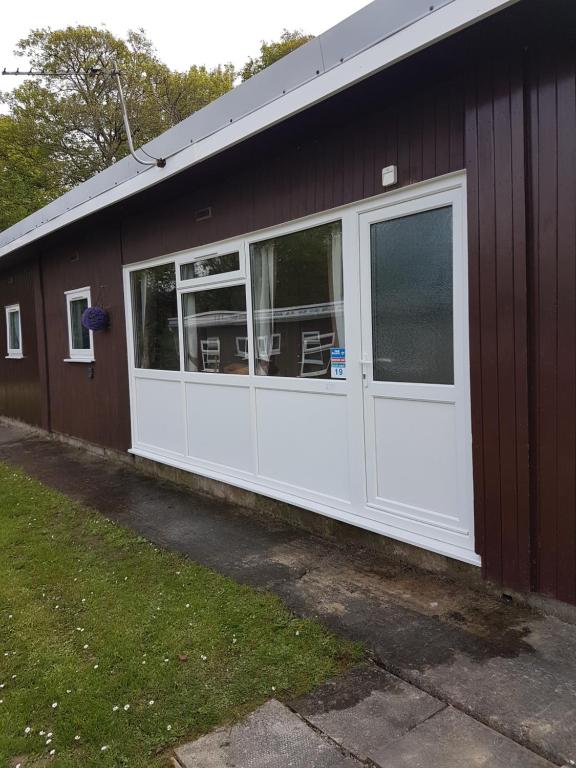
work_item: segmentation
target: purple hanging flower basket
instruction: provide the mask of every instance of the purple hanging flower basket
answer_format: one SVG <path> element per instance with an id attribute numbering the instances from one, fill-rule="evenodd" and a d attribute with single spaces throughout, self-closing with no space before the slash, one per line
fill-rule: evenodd
<path id="1" fill-rule="evenodd" d="M 99 331 L 106 330 L 109 324 L 109 316 L 106 310 L 98 306 L 93 306 L 84 310 L 81 320 L 83 326 L 87 329 L 93 331 Z"/>

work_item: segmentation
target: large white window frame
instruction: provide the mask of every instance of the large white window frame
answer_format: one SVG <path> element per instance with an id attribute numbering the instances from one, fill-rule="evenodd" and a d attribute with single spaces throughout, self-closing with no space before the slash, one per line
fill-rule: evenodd
<path id="1" fill-rule="evenodd" d="M 75 301 L 85 299 L 89 308 L 91 305 L 91 290 L 89 286 L 65 292 L 67 319 L 69 350 L 69 357 L 65 358 L 63 362 L 74 363 L 95 363 L 93 339 L 93 332 L 89 330 L 89 339 L 90 345 L 88 349 L 78 349 L 73 347 L 71 304 Z"/>
<path id="2" fill-rule="evenodd" d="M 435 195 L 452 192 L 461 201 L 466 201 L 466 173 L 460 171 L 381 194 L 370 198 L 221 242 L 124 266 L 124 277 L 132 432 L 132 453 L 279 500 L 476 565 L 481 562 L 474 550 L 474 526 L 467 531 L 465 545 L 453 544 L 388 523 L 367 503 L 366 490 L 363 375 L 364 345 L 362 320 L 360 262 L 360 222 L 363 215 L 410 201 L 426 200 Z M 342 221 L 343 281 L 345 288 L 344 313 L 347 367 L 345 379 L 263 376 L 255 374 L 250 244 L 334 222 Z M 216 253 L 228 253 L 234 250 L 244 252 L 250 375 L 184 371 L 181 292 L 191 287 L 191 281 L 181 281 L 179 264 Z M 335 467 L 333 489 L 314 482 L 316 473 L 324 471 L 315 458 L 305 467 L 308 483 L 278 478 L 266 470 L 268 443 L 260 444 L 261 430 L 267 426 L 258 409 L 274 402 L 289 421 L 296 413 L 291 410 L 312 401 L 336 404 L 349 463 L 347 468 Z M 137 370 L 134 366 L 134 358 L 130 284 L 132 271 L 174 262 L 177 282 L 180 335 L 180 371 Z M 205 413 L 197 411 L 191 392 L 214 407 L 215 398 L 224 401 L 226 390 L 230 390 L 230 411 L 227 404 L 217 411 L 219 424 L 229 418 L 251 435 L 251 440 L 238 447 L 236 455 L 251 454 L 250 460 L 234 465 L 216 450 L 209 458 L 197 451 L 198 440 L 193 421 L 189 421 L 190 407 L 201 422 Z M 463 293 L 454 309 L 463 327 L 459 364 L 464 374 L 464 395 L 467 405 L 461 433 L 463 444 L 471 446 L 471 426 L 469 396 L 469 366 L 467 301 Z M 466 209 L 463 202 L 459 211 L 463 255 L 467 253 Z M 170 423 L 156 414 L 156 402 L 170 403 Z M 471 455 L 466 448 L 465 481 L 473 489 Z M 344 474 L 350 478 L 348 490 L 343 494 L 338 478 Z M 238 408 L 250 409 L 250 418 L 238 419 Z M 276 446 L 283 444 L 282 428 L 273 434 Z M 286 462 L 290 463 L 295 448 L 287 445 Z M 315 411 L 309 411 L 311 428 L 316 424 Z M 220 285 L 245 281 L 222 279 Z M 472 489 L 465 504 L 473 506 Z M 159 387 L 161 401 L 156 400 L 155 387 Z M 328 395 L 317 400 L 307 395 Z M 204 420 L 204 428 L 210 431 L 213 427 Z M 238 429 L 228 437 L 235 441 Z M 349 424 L 356 426 L 346 434 Z"/>
<path id="3" fill-rule="evenodd" d="M 6 328 L 7 336 L 7 359 L 23 359 L 23 343 L 22 334 L 21 313 L 20 304 L 14 304 L 5 307 Z M 10 329 L 11 315 L 17 315 L 19 346 L 16 347 L 12 345 L 11 334 Z"/>

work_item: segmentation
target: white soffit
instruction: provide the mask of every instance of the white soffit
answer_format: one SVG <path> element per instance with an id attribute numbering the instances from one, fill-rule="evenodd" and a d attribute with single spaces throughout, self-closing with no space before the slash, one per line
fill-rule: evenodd
<path id="1" fill-rule="evenodd" d="M 375 0 L 358 12 L 148 143 L 145 147 L 149 155 L 167 157 L 166 168 L 140 166 L 129 156 L 121 160 L 0 234 L 0 258 L 78 220 L 136 194 L 257 134 L 387 67 L 504 8 L 514 4 L 520 0 Z"/>

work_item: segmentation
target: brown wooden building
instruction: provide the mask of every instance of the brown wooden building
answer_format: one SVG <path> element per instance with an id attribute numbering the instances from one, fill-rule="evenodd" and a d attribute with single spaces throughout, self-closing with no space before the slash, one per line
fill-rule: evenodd
<path id="1" fill-rule="evenodd" d="M 60 433 L 217 479 L 482 567 L 485 577 L 509 587 L 576 603 L 576 6 L 569 0 L 444 0 L 438 3 L 377 1 L 149 144 L 149 154 L 167 159 L 165 168 L 142 166 L 129 157 L 0 235 L 0 337 L 7 347 L 0 359 L 0 413 Z M 81 322 L 88 306 L 104 307 L 110 320 L 107 330 L 90 332 Z"/>

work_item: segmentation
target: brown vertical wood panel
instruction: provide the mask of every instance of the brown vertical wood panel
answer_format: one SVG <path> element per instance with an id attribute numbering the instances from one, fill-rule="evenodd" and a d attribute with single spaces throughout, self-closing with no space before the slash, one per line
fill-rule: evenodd
<path id="1" fill-rule="evenodd" d="M 115 227 L 108 225 L 99 232 L 87 227 L 77 228 L 64 246 L 46 251 L 42 257 L 45 293 L 50 403 L 53 430 L 98 444 L 122 450 L 130 448 L 130 423 L 124 307 L 119 233 Z M 69 355 L 65 291 L 82 288 L 89 285 L 93 304 L 101 303 L 110 313 L 110 326 L 108 330 L 94 334 L 94 378 L 89 377 L 91 365 L 63 362 Z"/>
<path id="2" fill-rule="evenodd" d="M 38 375 L 40 386 L 40 426 L 47 431 L 51 430 L 50 403 L 48 382 L 49 378 L 47 358 L 46 327 L 44 322 L 45 312 L 44 289 L 41 260 L 39 256 L 34 261 L 33 277 L 35 322 L 36 326 Z"/>
<path id="3" fill-rule="evenodd" d="M 435 117 L 434 128 L 435 139 L 434 143 L 435 147 L 435 160 L 434 175 L 441 175 L 447 172 L 451 165 L 450 149 L 451 137 L 450 123 L 451 121 L 451 102 L 453 95 L 449 89 L 442 89 L 436 95 Z"/>
<path id="4" fill-rule="evenodd" d="M 502 563 L 502 582 L 513 585 L 518 569 L 518 519 L 516 471 L 516 390 L 510 383 L 515 383 L 515 308 L 514 261 L 513 257 L 514 241 L 512 206 L 512 171 L 510 83 L 507 62 L 503 62 L 497 67 L 498 75 L 495 81 L 494 100 L 495 231 L 496 239 L 496 285 L 497 321 L 498 419 L 500 459 L 500 506 L 507 514 L 502 514 L 501 529 Z"/>
<path id="5" fill-rule="evenodd" d="M 538 238 L 538 314 L 539 318 L 538 335 L 538 358 L 536 374 L 538 381 L 538 412 L 543 417 L 539 418 L 537 453 L 538 493 L 539 508 L 538 523 L 538 578 L 540 589 L 552 595 L 556 590 L 557 494 L 557 428 L 558 412 L 556 374 L 558 362 L 557 349 L 557 156 L 557 113 L 556 80 L 552 61 L 546 64 L 542 58 L 539 79 L 538 119 L 540 148 L 538 175 L 539 179 Z"/>
<path id="6" fill-rule="evenodd" d="M 558 237 L 558 400 L 561 405 L 561 415 L 558 426 L 558 462 L 557 587 L 554 595 L 563 600 L 576 603 L 576 342 L 576 80 L 574 51 L 566 48 L 559 53 L 557 83 L 558 125 L 558 215 L 557 219 Z"/>
<path id="7" fill-rule="evenodd" d="M 0 414 L 12 418 L 18 419 L 33 425 L 42 426 L 42 393 L 38 360 L 36 314 L 34 285 L 36 264 L 32 261 L 0 271 Z M 5 307 L 12 304 L 20 304 L 23 359 L 6 359 L 7 351 L 7 336 Z"/>
<path id="8" fill-rule="evenodd" d="M 521 53 L 511 62 L 511 86 L 510 103 L 512 190 L 513 262 L 514 296 L 514 369 L 516 436 L 516 527 L 515 531 L 517 567 L 515 574 L 510 575 L 511 585 L 527 591 L 531 585 L 531 503 L 530 480 L 530 421 L 529 370 L 529 328 L 527 206 L 528 180 L 526 170 L 526 159 L 528 134 L 526 129 L 525 92 L 525 68 Z M 505 565 L 504 574 L 505 580 L 509 572 Z"/>
<path id="9" fill-rule="evenodd" d="M 531 50 L 529 93 L 531 137 L 530 149 L 532 246 L 531 251 L 532 353 L 532 447 L 534 514 L 533 529 L 536 545 L 534 549 L 534 588 L 538 591 L 576 604 L 576 81 L 574 43 L 576 31 L 576 12 L 566 13 L 561 29 L 553 16 L 535 16 L 540 32 Z"/>
<path id="10" fill-rule="evenodd" d="M 490 577 L 498 581 L 502 580 L 502 554 L 500 484 L 501 480 L 500 445 L 499 439 L 498 338 L 496 263 L 495 202 L 494 112 L 491 69 L 481 71 L 478 86 L 478 128 L 479 230 L 479 253 L 480 265 L 479 280 L 481 309 L 480 318 L 481 350 L 481 383 L 483 398 L 483 415 L 485 526 L 485 537 L 483 557 L 485 570 Z"/>
<path id="11" fill-rule="evenodd" d="M 530 582 L 528 415 L 528 314 L 527 310 L 525 188 L 524 160 L 525 144 L 521 53 L 517 52 L 481 65 L 469 86 L 466 104 L 466 166 L 468 170 L 471 355 L 471 384 L 472 388 L 476 526 L 478 549 L 482 553 L 484 573 L 488 578 L 515 588 L 527 589 Z"/>
<path id="12" fill-rule="evenodd" d="M 437 169 L 443 172 L 445 167 L 449 169 L 460 167 L 465 168 L 464 152 L 465 95 L 467 91 L 466 78 L 458 75 L 449 85 L 450 94 L 450 152 L 448 165 Z"/>
<path id="13" fill-rule="evenodd" d="M 468 211 L 469 318 L 470 330 L 470 377 L 472 409 L 472 441 L 475 513 L 475 537 L 476 551 L 482 555 L 482 573 L 486 576 L 486 514 L 484 452 L 484 404 L 482 384 L 482 348 L 481 325 L 482 305 L 480 287 L 480 226 L 479 222 L 480 204 L 477 101 L 477 86 L 475 78 L 470 77 L 466 86 L 464 132 L 466 152 Z"/>

